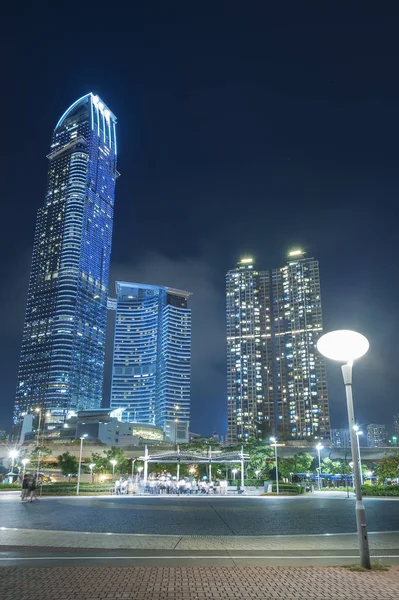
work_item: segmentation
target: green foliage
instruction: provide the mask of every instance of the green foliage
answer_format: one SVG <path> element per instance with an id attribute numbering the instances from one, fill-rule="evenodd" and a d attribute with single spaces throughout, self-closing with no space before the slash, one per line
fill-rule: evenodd
<path id="1" fill-rule="evenodd" d="M 40 460 L 44 459 L 51 456 L 53 451 L 49 448 L 44 446 L 38 446 L 30 453 L 29 458 L 30 464 L 29 462 L 29 467 L 36 466 L 37 466 L 39 458 L 40 456 Z"/>
<path id="2" fill-rule="evenodd" d="M 103 451 L 103 453 L 92 453 L 90 459 L 85 463 L 94 463 L 95 465 L 93 471 L 99 473 L 112 473 L 112 467 L 111 460 L 115 460 L 118 462 L 115 466 L 115 474 L 123 474 L 131 471 L 131 462 L 126 459 L 121 448 L 112 447 Z"/>
<path id="3" fill-rule="evenodd" d="M 382 479 L 390 478 L 394 478 L 398 477 L 399 473 L 399 451 L 394 454 L 388 455 L 383 459 L 379 463 L 377 467 L 377 475 Z"/>
<path id="4" fill-rule="evenodd" d="M 78 471 L 78 461 L 76 457 L 71 455 L 68 451 L 58 456 L 58 464 L 62 474 L 66 476 L 70 474 L 76 474 Z"/>
<path id="5" fill-rule="evenodd" d="M 258 470 L 258 478 L 267 478 L 270 471 L 275 465 L 274 456 L 274 450 L 270 445 L 269 440 L 262 440 L 254 438 L 250 438 L 249 442 L 245 447 L 244 451 L 249 453 L 250 459 L 247 472 L 249 476 L 254 476 Z M 271 462 L 266 462 L 268 458 Z"/>
<path id="6" fill-rule="evenodd" d="M 322 473 L 334 475 L 345 473 L 345 465 L 344 461 L 338 460 L 334 461 L 327 457 L 322 460 L 321 467 Z"/>
<path id="7" fill-rule="evenodd" d="M 62 496 L 67 495 L 76 495 L 77 484 L 74 482 L 56 482 L 42 486 L 42 495 L 47 496 L 54 496 L 58 495 Z M 110 490 L 113 486 L 112 482 L 106 482 L 99 484 L 93 484 L 80 482 L 80 487 L 79 494 L 84 495 L 109 494 Z"/>
<path id="8" fill-rule="evenodd" d="M 9 491 L 21 489 L 21 484 L 19 483 L 5 484 L 7 483 L 0 483 L 0 491 Z"/>
<path id="9" fill-rule="evenodd" d="M 399 485 L 372 485 L 366 484 L 362 486 L 362 492 L 364 496 L 399 496 Z"/>
<path id="10" fill-rule="evenodd" d="M 301 452 L 296 454 L 292 457 L 278 459 L 278 467 L 279 473 L 284 477 L 288 479 L 291 473 L 299 473 L 308 472 L 313 461 L 313 456 L 305 452 Z"/>

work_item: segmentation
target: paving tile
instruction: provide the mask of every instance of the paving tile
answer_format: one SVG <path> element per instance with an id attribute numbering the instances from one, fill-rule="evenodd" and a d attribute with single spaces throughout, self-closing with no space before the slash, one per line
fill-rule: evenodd
<path id="1" fill-rule="evenodd" d="M 0 600 L 54 600 L 115 600 L 121 598 L 143 600 L 197 600 L 202 599 L 229 600 L 235 598 L 251 599 L 280 598 L 287 600 L 361 600 L 390 600 L 396 598 L 399 581 L 399 567 L 393 567 L 387 572 L 356 573 L 339 568 L 313 567 L 191 567 L 163 568 L 143 567 L 57 567 L 53 568 L 4 568 L 0 570 Z"/>

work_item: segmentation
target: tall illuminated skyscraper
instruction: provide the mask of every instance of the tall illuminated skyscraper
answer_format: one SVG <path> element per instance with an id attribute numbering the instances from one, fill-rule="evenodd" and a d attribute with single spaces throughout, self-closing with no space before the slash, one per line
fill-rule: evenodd
<path id="1" fill-rule="evenodd" d="M 190 410 L 191 329 L 191 311 L 188 307 L 189 292 L 164 287 L 117 281 L 116 286 L 116 301 L 110 303 L 110 307 L 116 310 L 112 383 L 111 392 L 111 409 L 124 408 L 123 420 L 157 425 L 163 428 L 167 437 L 176 442 L 188 441 Z"/>
<path id="2" fill-rule="evenodd" d="M 299 250 L 289 253 L 287 265 L 281 268 L 265 271 L 256 271 L 252 259 L 244 259 L 227 276 L 227 322 L 229 439 L 248 439 L 252 434 L 261 437 L 273 433 L 284 439 L 308 439 L 328 438 L 330 434 L 329 410 L 326 373 L 324 360 L 316 350 L 316 343 L 323 331 L 319 269 L 318 262 Z"/>
<path id="3" fill-rule="evenodd" d="M 109 270 L 112 234 L 117 149 L 115 128 L 116 118 L 98 96 L 90 93 L 73 103 L 60 118 L 54 130 L 50 148 L 47 190 L 44 206 L 38 210 L 17 388 L 14 416 L 16 422 L 21 414 L 39 406 L 51 413 L 53 419 L 64 420 L 71 411 L 96 408 L 101 405 L 104 360 Z"/>

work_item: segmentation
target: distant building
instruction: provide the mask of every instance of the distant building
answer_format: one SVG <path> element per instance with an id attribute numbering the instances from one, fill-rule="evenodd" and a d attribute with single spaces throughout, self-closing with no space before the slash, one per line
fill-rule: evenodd
<path id="1" fill-rule="evenodd" d="M 349 429 L 331 429 L 331 444 L 333 447 L 346 448 L 350 447 L 350 434 Z"/>
<path id="2" fill-rule="evenodd" d="M 283 267 L 265 271 L 257 270 L 252 258 L 244 258 L 226 275 L 227 367 L 228 424 L 228 436 L 231 441 L 246 440 L 251 436 L 260 437 L 276 435 L 285 440 L 330 438 L 330 427 L 326 371 L 324 360 L 316 348 L 317 341 L 323 332 L 319 266 L 315 259 L 306 257 L 304 252 L 297 250 L 289 253 L 287 264 Z"/>
<path id="3" fill-rule="evenodd" d="M 367 441 L 369 447 L 383 447 L 387 445 L 387 431 L 385 425 L 377 424 L 371 424 L 367 426 Z"/>
<path id="4" fill-rule="evenodd" d="M 395 435 L 398 439 L 399 442 L 399 414 L 395 414 L 393 417 L 394 427 L 394 437 Z"/>
<path id="5" fill-rule="evenodd" d="M 123 411 L 113 411 L 110 409 L 101 409 L 97 411 L 82 411 L 77 414 L 76 434 L 76 438 L 80 438 L 82 435 L 87 434 L 88 439 L 94 439 L 111 446 L 124 446 L 163 443 L 165 438 L 163 429 L 152 424 L 144 423 L 131 423 L 120 420 Z"/>
<path id="6" fill-rule="evenodd" d="M 38 407 L 51 414 L 52 419 L 65 422 L 72 411 L 95 408 L 101 405 L 105 348 L 105 334 L 107 314 L 108 283 L 113 221 L 117 147 L 116 138 L 116 118 L 98 96 L 89 93 L 72 104 L 60 118 L 54 129 L 48 160 L 48 175 L 45 202 L 38 210 L 21 351 L 13 422 L 18 423 L 24 414 Z"/>
<path id="7" fill-rule="evenodd" d="M 111 409 L 123 408 L 123 420 L 132 423 L 146 423 L 162 428 L 167 438 L 176 443 L 189 441 L 190 400 L 191 340 L 191 311 L 188 307 L 189 292 L 158 286 L 117 281 L 116 286 L 117 297 L 114 305 L 116 310 L 111 398 Z"/>

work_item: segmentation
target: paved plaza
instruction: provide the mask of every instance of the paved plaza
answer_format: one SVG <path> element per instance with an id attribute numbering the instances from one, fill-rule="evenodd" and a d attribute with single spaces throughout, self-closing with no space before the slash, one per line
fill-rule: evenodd
<path id="1" fill-rule="evenodd" d="M 21 503 L 17 495 L 8 494 L 0 499 L 0 527 L 30 529 L 107 533 L 186 536 L 255 536 L 352 533 L 356 531 L 354 498 L 333 498 L 313 496 L 290 497 L 234 497 L 230 498 L 214 497 L 199 498 L 137 497 L 85 497 L 43 498 L 36 503 Z M 369 532 L 399 531 L 399 504 L 397 500 L 383 499 L 365 499 Z"/>
<path id="2" fill-rule="evenodd" d="M 313 600 L 345 599 L 350 600 L 396 600 L 398 596 L 399 567 L 393 567 L 387 572 L 356 573 L 340 568 L 321 568 L 317 567 L 297 568 L 247 566 L 243 567 L 218 567 L 134 568 L 66 567 L 47 569 L 2 569 L 0 573 L 1 579 L 0 600 L 114 600 L 118 598 L 142 600 L 269 599 L 276 598 L 288 600 L 300 599 Z"/>

